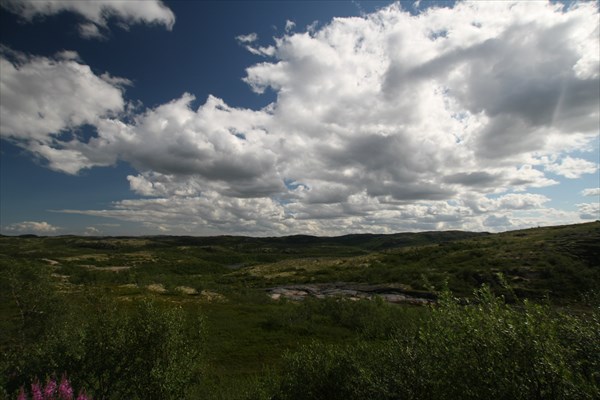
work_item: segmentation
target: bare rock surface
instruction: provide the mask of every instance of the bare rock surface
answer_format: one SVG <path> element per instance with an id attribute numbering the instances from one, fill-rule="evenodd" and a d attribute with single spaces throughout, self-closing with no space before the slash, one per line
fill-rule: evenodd
<path id="1" fill-rule="evenodd" d="M 433 293 L 413 290 L 403 285 L 375 285 L 359 284 L 343 282 L 337 282 L 335 283 L 303 284 L 279 286 L 266 289 L 267 292 L 273 300 L 278 300 L 284 298 L 289 300 L 300 301 L 308 297 L 320 298 L 335 297 L 347 298 L 351 300 L 372 299 L 377 296 L 390 303 L 403 303 L 408 304 L 423 305 L 435 302 L 437 296 Z"/>

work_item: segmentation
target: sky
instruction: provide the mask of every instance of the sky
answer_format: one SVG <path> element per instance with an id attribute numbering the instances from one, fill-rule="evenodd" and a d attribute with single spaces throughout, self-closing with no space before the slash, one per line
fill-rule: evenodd
<path id="1" fill-rule="evenodd" d="M 328 235 L 444 230 L 499 231 L 600 220 L 600 20 L 598 2 L 492 1 L 461 2 L 403 1 L 136 1 L 0 0 L 0 233 L 8 235 L 223 235 L 276 236 L 297 234 Z"/>

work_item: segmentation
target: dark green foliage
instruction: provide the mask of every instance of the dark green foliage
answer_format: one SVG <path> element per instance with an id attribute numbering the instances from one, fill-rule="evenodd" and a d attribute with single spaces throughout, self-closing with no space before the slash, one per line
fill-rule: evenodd
<path id="1" fill-rule="evenodd" d="M 160 399 L 178 398 L 231 399 L 242 398 L 281 399 L 337 398 L 352 399 L 599 398 L 600 350 L 598 299 L 582 300 L 580 295 L 600 286 L 600 222 L 579 225 L 533 229 L 497 234 L 447 232 L 383 235 L 353 235 L 331 238 L 296 236 L 279 238 L 199 237 L 84 238 L 80 237 L 0 237 L 0 397 L 14 398 L 19 386 L 39 377 L 67 372 L 75 387 L 86 387 L 97 398 Z M 403 293 L 433 300 L 432 288 L 447 287 L 460 301 L 446 295 L 435 308 L 387 304 L 378 299 L 354 301 L 342 298 L 308 298 L 301 302 L 270 300 L 265 289 L 299 283 L 309 284 L 334 283 L 402 288 Z M 158 295 L 147 286 L 160 283 L 167 291 Z M 483 283 L 489 288 L 473 294 Z"/>
<path id="2" fill-rule="evenodd" d="M 423 314 L 423 309 L 419 307 L 402 307 L 385 303 L 382 299 L 378 298 L 371 300 L 364 299 L 355 301 L 342 298 L 331 297 L 323 299 L 309 298 L 297 305 L 293 305 L 281 313 L 272 313 L 263 324 L 264 329 L 291 331 L 306 335 L 312 335 L 323 326 L 334 326 L 346 329 L 365 339 L 386 339 L 399 332 L 404 332 L 414 329 Z"/>
<path id="3" fill-rule="evenodd" d="M 424 278 L 438 288 L 446 282 L 451 290 L 461 296 L 470 296 L 472 289 L 484 283 L 500 294 L 501 287 L 495 279 L 496 272 L 502 272 L 521 296 L 540 300 L 548 296 L 555 302 L 567 303 L 577 301 L 580 293 L 600 286 L 600 221 L 585 224 L 533 229 L 497 234 L 472 233 L 456 231 L 443 232 L 405 233 L 389 235 L 351 235 L 336 237 L 295 236 L 276 238 L 254 238 L 229 236 L 211 237 L 150 237 L 128 238 L 32 237 L 0 237 L 0 254 L 19 262 L 50 260 L 57 262 L 55 270 L 62 275 L 69 275 L 69 283 L 105 286 L 160 283 L 169 288 L 185 285 L 200 288 L 241 284 L 252 287 L 307 282 L 330 282 L 401 283 L 418 290 L 426 290 Z M 261 267 L 281 263 L 280 275 L 262 272 Z M 321 267 L 310 268 L 310 259 L 320 262 Z M 109 267 L 125 266 L 130 269 L 116 272 Z"/>
<path id="4" fill-rule="evenodd" d="M 415 335 L 402 335 L 386 342 L 364 343 L 347 346 L 315 344 L 305 347 L 298 352 L 287 354 L 278 380 L 271 379 L 271 392 L 265 392 L 264 387 L 254 397 L 287 400 L 333 399 L 517 399 L 595 399 L 600 395 L 599 359 L 600 355 L 600 330 L 599 309 L 595 309 L 591 315 L 576 316 L 557 313 L 548 307 L 525 301 L 516 307 L 508 305 L 500 298 L 494 296 L 487 287 L 476 293 L 474 302 L 465 306 L 446 293 L 438 306 L 433 307 L 426 321 Z"/>
<path id="5" fill-rule="evenodd" d="M 203 345 L 201 320 L 188 320 L 182 309 L 171 306 L 166 308 L 155 302 L 144 301 L 135 303 L 128 309 L 118 308 L 115 304 L 98 302 L 93 311 L 97 314 L 86 328 L 82 342 L 83 354 L 78 374 L 82 380 L 104 398 L 155 399 L 170 399 L 181 398 L 192 381 L 198 378 L 201 352 Z"/>
<path id="6" fill-rule="evenodd" d="M 52 281 L 49 267 L 30 262 L 22 262 L 18 264 L 9 259 L 2 257 L 0 261 L 0 269 L 2 276 L 0 283 L 0 305 L 2 309 L 2 327 L 0 331 L 1 344 L 0 367 L 0 396 L 15 392 L 20 384 L 16 382 L 24 375 L 32 371 L 41 371 L 45 362 L 43 356 L 48 332 L 60 332 L 65 320 L 65 310 L 67 305 L 63 298 L 57 293 Z M 46 377 L 40 373 L 39 377 Z"/>
<path id="7" fill-rule="evenodd" d="M 12 340 L 14 347 L 23 348 L 29 341 L 34 340 L 57 323 L 56 313 L 64 308 L 64 301 L 56 292 L 55 287 L 50 284 L 52 280 L 50 268 L 31 262 L 24 261 L 17 263 L 10 259 L 0 258 L 0 301 L 4 310 L 5 322 L 11 321 L 14 323 L 0 331 L 1 343 Z"/>
<path id="8" fill-rule="evenodd" d="M 489 289 L 485 288 L 477 292 L 473 303 L 463 306 L 447 294 L 439 306 L 434 309 L 427 325 L 422 328 L 418 339 L 421 367 L 420 373 L 424 377 L 423 388 L 426 392 L 436 393 L 435 398 L 453 398 L 474 399 L 485 398 L 508 399 L 561 399 L 592 398 L 598 394 L 598 383 L 581 369 L 574 367 L 573 344 L 585 340 L 578 329 L 583 328 L 596 317 L 582 318 L 558 314 L 547 306 L 532 303 L 526 300 L 517 307 L 507 305 L 502 299 L 494 296 Z M 597 354 L 600 350 L 600 325 L 596 325 L 595 348 L 589 349 Z"/>
<path id="9" fill-rule="evenodd" d="M 350 349 L 332 345 L 313 344 L 303 348 L 299 353 L 285 354 L 285 365 L 283 374 L 278 386 L 277 392 L 273 398 L 282 400 L 287 399 L 303 400 L 316 399 L 344 400 L 351 399 L 366 399 L 368 391 L 365 383 L 370 381 L 372 372 L 364 367 L 365 350 L 360 344 Z"/>
<path id="10" fill-rule="evenodd" d="M 73 383 L 80 387 L 85 387 L 95 399 L 170 399 L 181 398 L 193 382 L 199 380 L 203 343 L 203 321 L 196 316 L 190 316 L 181 308 L 148 300 L 120 303 L 103 295 L 65 296 L 56 291 L 55 283 L 44 272 L 46 267 L 21 265 L 4 271 L 8 277 L 5 293 L 14 293 L 11 298 L 3 298 L 18 312 L 13 314 L 17 327 L 13 335 L 14 339 L 3 346 L 3 360 L 0 375 L 4 377 L 3 386 L 7 393 L 15 393 L 19 386 L 29 384 L 35 376 L 44 379 L 48 376 L 67 372 Z"/>

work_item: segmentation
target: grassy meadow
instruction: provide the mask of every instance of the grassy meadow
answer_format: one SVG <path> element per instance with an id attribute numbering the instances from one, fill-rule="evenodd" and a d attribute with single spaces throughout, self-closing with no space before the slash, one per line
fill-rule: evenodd
<path id="1" fill-rule="evenodd" d="M 20 387 L 66 373 L 76 389 L 83 388 L 95 399 L 440 399 L 477 398 L 536 399 L 591 399 L 600 397 L 600 221 L 585 224 L 539 228 L 495 234 L 456 231 L 332 237 L 293 236 L 280 238 L 155 236 L 149 237 L 0 237 L 0 352 L 0 396 L 15 400 Z M 306 296 L 302 301 L 272 296 L 272 288 L 365 287 L 375 290 L 369 298 L 355 297 L 347 290 L 324 296 Z M 427 299 L 425 306 L 412 301 L 391 303 L 375 293 L 389 289 L 412 298 Z"/>

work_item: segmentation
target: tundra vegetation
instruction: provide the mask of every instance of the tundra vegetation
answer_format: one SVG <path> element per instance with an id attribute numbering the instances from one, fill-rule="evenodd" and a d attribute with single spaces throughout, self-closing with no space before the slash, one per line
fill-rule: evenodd
<path id="1" fill-rule="evenodd" d="M 600 221 L 586 224 L 532 229 L 495 234 L 459 232 L 434 232 L 386 235 L 353 235 L 331 238 L 296 236 L 278 238 L 218 237 L 0 237 L 0 397 L 11 399 L 24 398 L 35 387 L 67 376 L 69 385 L 93 399 L 459 399 L 600 399 L 600 246 Z"/>

